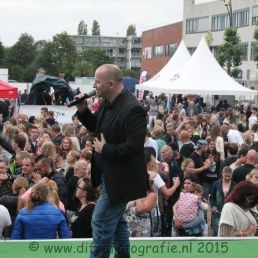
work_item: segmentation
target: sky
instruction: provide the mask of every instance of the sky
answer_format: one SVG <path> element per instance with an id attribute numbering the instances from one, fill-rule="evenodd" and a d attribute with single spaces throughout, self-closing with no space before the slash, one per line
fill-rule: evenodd
<path id="1" fill-rule="evenodd" d="M 90 35 L 92 24 L 95 18 L 100 24 L 101 35 L 106 36 L 125 36 L 128 25 L 133 24 L 136 26 L 136 33 L 140 36 L 143 31 L 174 23 L 183 20 L 183 0 L 0 0 L 0 40 L 4 46 L 11 46 L 16 43 L 22 33 L 27 33 L 33 36 L 34 40 L 52 40 L 53 36 L 64 31 L 71 35 L 76 35 L 79 22 L 83 19 L 88 26 L 88 32 Z M 211 0 L 196 0 L 196 2 L 203 2 Z"/>

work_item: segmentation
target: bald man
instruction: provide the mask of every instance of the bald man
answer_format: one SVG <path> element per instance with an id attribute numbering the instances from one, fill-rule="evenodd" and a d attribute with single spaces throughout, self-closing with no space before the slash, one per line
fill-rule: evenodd
<path id="1" fill-rule="evenodd" d="M 254 169 L 256 164 L 257 164 L 257 153 L 254 149 L 248 151 L 246 159 L 246 163 L 243 165 L 235 169 L 233 175 L 232 180 L 236 183 L 238 183 L 242 181 L 246 180 L 246 176 Z"/>
<path id="2" fill-rule="evenodd" d="M 92 166 L 91 177 L 94 187 L 101 186 L 100 196 L 98 200 L 92 217 L 93 245 L 91 258 L 102 257 L 109 257 L 112 245 L 114 245 L 116 253 L 115 257 L 125 258 L 130 257 L 130 251 L 128 230 L 127 225 L 123 217 L 128 201 L 135 200 L 145 196 L 147 191 L 147 176 L 146 167 L 144 163 L 144 143 L 146 128 L 146 114 L 143 108 L 134 97 L 123 87 L 121 70 L 115 65 L 111 64 L 106 64 L 101 66 L 96 70 L 94 88 L 96 89 L 97 95 L 103 99 L 99 109 L 93 115 L 88 108 L 86 100 L 77 105 L 78 110 L 77 115 L 82 124 L 90 131 L 95 134 L 94 147 L 92 158 Z"/>

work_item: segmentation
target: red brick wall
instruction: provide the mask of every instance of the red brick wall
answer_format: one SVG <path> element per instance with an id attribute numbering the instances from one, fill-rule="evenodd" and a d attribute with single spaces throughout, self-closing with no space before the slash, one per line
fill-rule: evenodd
<path id="1" fill-rule="evenodd" d="M 176 43 L 179 45 L 181 41 L 182 37 L 182 28 L 183 22 L 173 24 L 146 31 L 142 33 L 142 50 L 143 52 L 146 47 L 152 47 L 152 55 L 151 59 L 145 59 L 142 55 L 142 66 L 141 71 L 147 70 L 151 77 L 153 76 L 163 68 L 169 60 L 170 58 L 169 56 L 155 57 L 153 55 L 153 48 L 154 46 L 171 44 Z"/>

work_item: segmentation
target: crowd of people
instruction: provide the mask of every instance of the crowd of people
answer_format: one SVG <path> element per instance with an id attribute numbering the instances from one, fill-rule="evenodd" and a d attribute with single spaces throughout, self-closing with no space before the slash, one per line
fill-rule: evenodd
<path id="1" fill-rule="evenodd" d="M 258 120 L 256 107 L 241 106 L 239 109 L 233 108 L 225 101 L 220 103 L 215 107 L 204 106 L 197 98 L 183 98 L 179 95 L 171 98 L 170 111 L 166 110 L 167 104 L 163 97 L 149 98 L 140 101 L 146 112 L 145 121 L 148 125 L 143 132 L 144 124 L 140 125 L 138 112 L 127 121 L 117 122 L 118 133 L 112 136 L 114 130 L 104 126 L 92 125 L 92 119 L 87 110 L 79 110 L 67 124 L 60 125 L 55 119 L 53 112 L 45 107 L 41 108 L 41 114 L 28 116 L 18 113 L 4 121 L 0 138 L 0 238 L 21 239 L 86 238 L 92 237 L 92 224 L 96 229 L 101 221 L 95 212 L 93 225 L 92 220 L 97 200 L 104 205 L 107 194 L 111 203 L 123 200 L 123 205 L 119 207 L 119 212 L 128 226 L 130 236 L 136 237 L 183 236 L 256 236 L 258 220 L 257 210 L 258 198 Z M 105 147 L 106 141 L 102 133 L 115 140 L 124 138 L 125 128 L 130 135 L 126 139 L 128 147 L 121 147 L 118 152 L 112 144 Z M 106 115 L 105 122 L 119 119 L 111 113 L 116 109 L 118 116 L 121 103 L 117 102 L 110 105 L 106 104 Z M 91 183 L 103 180 L 92 173 L 92 169 L 106 169 L 105 185 L 100 188 Z M 147 173 L 138 178 L 135 172 L 138 168 L 135 159 L 143 158 Z M 141 143 L 135 140 L 141 133 L 145 133 L 145 141 Z M 124 183 L 111 174 L 124 173 Z M 136 153 L 140 144 L 144 145 L 144 155 Z M 99 105 L 91 109 L 92 113 L 98 112 Z M 127 151 L 134 151 L 137 157 L 130 156 Z M 129 110 L 132 98 L 127 96 Z M 144 181 L 147 185 L 137 190 Z M 99 130 L 98 141 L 95 130 Z M 104 160 L 104 154 L 111 163 Z M 126 108 L 123 113 L 128 116 Z M 130 172 L 135 175 L 133 180 Z M 118 166 L 122 161 L 124 166 Z"/>

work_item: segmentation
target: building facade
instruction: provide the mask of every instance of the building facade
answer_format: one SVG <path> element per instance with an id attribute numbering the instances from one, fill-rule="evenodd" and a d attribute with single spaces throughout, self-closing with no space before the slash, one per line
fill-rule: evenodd
<path id="1" fill-rule="evenodd" d="M 241 40 L 241 47 L 243 51 L 241 70 L 239 80 L 241 83 L 249 88 L 258 89 L 258 73 L 256 65 L 254 61 L 254 48 L 257 43 L 254 37 L 255 26 L 258 19 L 258 0 L 233 0 L 229 1 L 217 0 L 210 2 L 198 4 L 193 0 L 184 0 L 183 29 L 183 38 L 188 49 L 193 51 L 198 46 L 200 39 L 208 33 L 211 40 L 210 45 L 212 51 L 216 56 L 216 50 L 219 45 L 223 44 L 224 30 L 230 26 L 230 11 L 225 7 L 225 2 L 231 2 L 232 8 L 232 18 L 233 26 L 236 27 Z"/>
<path id="2" fill-rule="evenodd" d="M 140 70 L 141 68 L 141 37 L 132 36 L 124 37 L 99 36 L 76 35 L 71 36 L 75 44 L 78 53 L 81 53 L 87 49 L 92 48 L 98 48 L 105 49 L 107 56 L 114 58 L 115 62 L 119 67 L 123 69 L 127 69 Z"/>
<path id="3" fill-rule="evenodd" d="M 141 71 L 147 71 L 149 76 L 151 77 L 161 70 L 161 68 L 165 66 L 169 60 L 176 50 L 182 38 L 182 30 L 183 22 L 172 24 L 157 28 L 142 32 L 142 66 Z"/>

